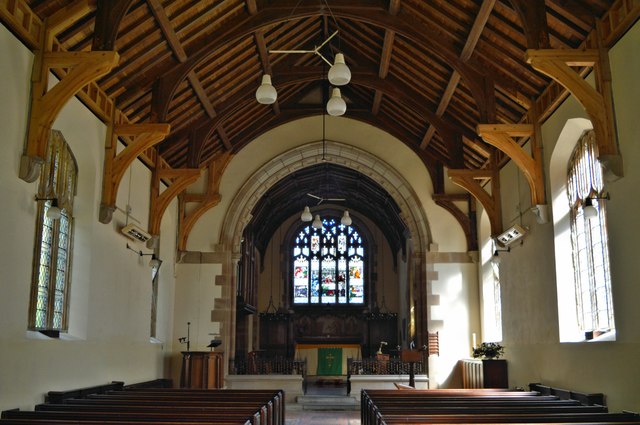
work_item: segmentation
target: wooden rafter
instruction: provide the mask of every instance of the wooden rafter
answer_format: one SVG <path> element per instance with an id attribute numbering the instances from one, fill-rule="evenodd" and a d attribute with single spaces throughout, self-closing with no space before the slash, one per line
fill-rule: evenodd
<path id="1" fill-rule="evenodd" d="M 488 143 L 499 149 L 511 158 L 524 174 L 529 184 L 531 193 L 532 205 L 540 205 L 546 203 L 545 199 L 544 182 L 542 170 L 542 158 L 539 157 L 535 158 L 527 153 L 513 138 L 520 137 L 525 137 L 532 138 L 534 134 L 534 126 L 531 124 L 482 124 L 477 126 L 478 135 L 480 136 Z"/>
<path id="2" fill-rule="evenodd" d="M 575 66 L 593 66 L 596 73 L 596 80 L 601 82 L 605 79 L 602 74 L 610 76 L 608 59 L 604 50 L 591 49 L 579 50 L 562 50 L 556 49 L 536 50 L 528 49 L 525 56 L 527 62 L 536 70 L 550 77 L 566 88 L 584 107 L 592 122 L 596 136 L 600 158 L 609 172 L 621 177 L 622 172 L 614 121 L 614 117 L 609 85 L 602 87 L 602 83 L 597 85 L 601 87 L 594 88 L 570 67 Z"/>
<path id="3" fill-rule="evenodd" d="M 479 40 L 488 19 L 492 11 L 496 0 L 484 0 L 477 15 L 462 51 L 460 58 L 463 62 L 468 61 L 472 54 Z M 436 114 L 441 117 L 446 110 L 460 81 L 460 75 L 458 71 L 454 70 L 436 111 Z M 421 143 L 420 148 L 424 149 L 428 146 L 436 131 L 432 124 L 430 124 Z"/>
<path id="4" fill-rule="evenodd" d="M 210 161 L 208 167 L 208 176 L 206 193 L 202 194 L 185 194 L 180 197 L 179 210 L 179 229 L 178 250 L 184 251 L 191 231 L 194 225 L 204 213 L 214 207 L 220 202 L 221 198 L 219 191 L 220 182 L 225 169 L 233 156 L 230 152 L 226 152 Z M 186 207 L 188 203 L 199 203 L 196 208 L 188 212 Z"/>
<path id="5" fill-rule="evenodd" d="M 448 176 L 452 182 L 460 186 L 469 192 L 480 202 L 487 213 L 490 221 L 492 236 L 496 236 L 502 232 L 502 220 L 500 194 L 499 171 L 496 167 L 491 170 L 470 170 L 464 169 L 448 170 Z M 489 194 L 477 180 L 491 179 L 491 194 Z"/>
<path id="6" fill-rule="evenodd" d="M 545 4 L 544 0 L 509 0 L 521 19 L 527 41 L 527 47 L 534 49 L 549 48 L 549 34 L 547 25 Z"/>
<path id="7" fill-rule="evenodd" d="M 26 149 L 22 159 L 20 171 L 20 178 L 29 182 L 35 181 L 38 177 L 53 123 L 66 102 L 87 84 L 106 74 L 118 63 L 119 57 L 117 52 L 53 52 L 40 50 L 35 58 L 32 82 L 32 96 Z M 54 68 L 61 68 L 69 70 L 52 89 L 47 91 L 48 87 L 48 72 Z"/>
<path id="8" fill-rule="evenodd" d="M 110 123 L 108 127 L 105 151 L 102 196 L 99 217 L 100 222 L 109 224 L 116 206 L 116 199 L 120 183 L 125 172 L 132 162 L 147 149 L 162 141 L 170 131 L 170 125 L 149 123 L 137 124 L 122 124 Z M 129 142 L 125 149 L 117 154 L 118 137 L 127 137 Z"/>
<path id="9" fill-rule="evenodd" d="M 164 213 L 171 201 L 190 185 L 199 179 L 201 170 L 199 169 L 168 169 L 160 167 L 154 170 L 151 185 L 151 204 L 149 222 L 149 233 L 155 237 L 159 235 L 161 222 Z M 161 181 L 167 182 L 168 187 L 160 194 L 160 185 Z"/>

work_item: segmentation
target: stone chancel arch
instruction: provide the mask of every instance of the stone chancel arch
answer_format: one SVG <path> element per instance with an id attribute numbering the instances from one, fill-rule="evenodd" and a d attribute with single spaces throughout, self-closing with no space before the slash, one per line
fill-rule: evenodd
<path id="1" fill-rule="evenodd" d="M 431 238 L 431 234 L 426 214 L 420 201 L 407 181 L 385 161 L 356 147 L 337 142 L 327 141 L 324 157 L 327 161 L 356 170 L 368 176 L 385 189 L 398 205 L 401 211 L 400 215 L 409 230 L 415 252 L 427 252 Z M 251 212 L 263 194 L 285 176 L 300 169 L 318 164 L 323 162 L 322 142 L 314 142 L 294 148 L 272 159 L 253 174 L 241 188 L 233 200 L 224 219 L 219 244 L 239 255 L 242 232 L 251 219 Z"/>

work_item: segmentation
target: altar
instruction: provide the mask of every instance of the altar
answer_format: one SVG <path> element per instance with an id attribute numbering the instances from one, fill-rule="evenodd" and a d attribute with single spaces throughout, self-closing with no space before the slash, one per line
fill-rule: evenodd
<path id="1" fill-rule="evenodd" d="M 301 360 L 307 360 L 307 375 L 330 376 L 347 376 L 347 358 L 361 359 L 361 344 L 333 343 L 296 343 L 295 358 Z"/>

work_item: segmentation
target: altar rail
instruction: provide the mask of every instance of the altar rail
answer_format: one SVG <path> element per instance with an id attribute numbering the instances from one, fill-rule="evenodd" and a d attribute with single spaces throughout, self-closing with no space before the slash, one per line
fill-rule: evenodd
<path id="1" fill-rule="evenodd" d="M 388 360 L 368 359 L 356 359 L 350 358 L 347 359 L 348 367 L 348 377 L 352 375 L 402 375 L 410 373 L 410 362 L 404 362 L 397 358 L 392 358 Z M 426 369 L 424 360 L 414 363 L 414 374 L 426 374 Z"/>
<path id="2" fill-rule="evenodd" d="M 235 359 L 234 365 L 233 369 L 237 375 L 268 375 L 272 374 L 289 375 L 299 375 L 306 376 L 306 360 L 301 360 L 281 357 L 269 358 L 256 358 L 250 357 L 246 358 Z"/>

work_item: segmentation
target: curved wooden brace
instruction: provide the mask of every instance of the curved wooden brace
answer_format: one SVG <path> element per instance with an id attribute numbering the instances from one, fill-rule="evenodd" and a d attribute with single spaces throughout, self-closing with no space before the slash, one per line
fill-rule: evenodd
<path id="1" fill-rule="evenodd" d="M 178 250 L 183 251 L 186 249 L 186 244 L 191 231 L 194 225 L 205 212 L 214 207 L 220 202 L 221 198 L 219 191 L 220 183 L 223 173 L 233 156 L 230 152 L 226 152 L 211 161 L 208 166 L 208 175 L 207 192 L 203 195 L 186 194 L 181 198 L 179 218 L 180 219 L 179 228 Z M 186 204 L 190 202 L 198 202 L 200 203 L 195 210 L 187 214 L 186 209 Z"/>
<path id="2" fill-rule="evenodd" d="M 159 235 L 161 220 L 164 213 L 170 202 L 181 192 L 188 186 L 198 180 L 201 170 L 199 169 L 156 169 L 153 176 L 151 192 L 151 205 L 149 223 L 149 232 L 154 236 Z M 159 195 L 160 180 L 170 181 L 169 186 Z"/>
<path id="3" fill-rule="evenodd" d="M 117 36 L 122 21 L 127 12 L 133 4 L 135 0 L 112 0 L 108 2 L 98 0 L 97 5 L 92 46 L 92 50 L 114 50 Z"/>
<path id="4" fill-rule="evenodd" d="M 39 165 L 44 157 L 49 136 L 53 123 L 66 102 L 88 83 L 106 74 L 118 63 L 119 57 L 117 52 L 49 52 L 39 53 L 34 63 L 34 78 L 32 82 L 32 97 L 26 149 L 21 163 L 20 178 L 28 182 L 33 182 L 38 178 L 40 171 Z M 67 68 L 71 70 L 51 90 L 47 91 L 48 71 L 53 68 Z"/>
<path id="5" fill-rule="evenodd" d="M 499 175 L 497 170 L 478 170 L 458 169 L 456 170 L 448 170 L 448 176 L 452 182 L 462 187 L 474 196 L 483 206 L 488 215 L 490 221 L 492 236 L 498 236 L 502 231 L 502 222 L 499 186 Z M 491 179 L 492 187 L 492 194 L 490 194 L 478 183 L 477 179 Z"/>
<path id="6" fill-rule="evenodd" d="M 110 123 L 107 135 L 103 177 L 102 199 L 100 207 L 99 221 L 106 224 L 111 221 L 116 202 L 119 185 L 124 174 L 127 169 L 135 159 L 147 149 L 162 141 L 170 131 L 170 124 L 147 123 L 141 124 L 116 124 Z M 119 136 L 128 136 L 131 140 L 124 150 L 117 154 L 117 141 Z"/>
<path id="7" fill-rule="evenodd" d="M 536 49 L 549 47 L 549 35 L 546 15 L 545 0 L 509 0 L 509 1 L 519 16 L 521 20 L 527 42 L 527 47 Z"/>
<path id="8" fill-rule="evenodd" d="M 603 67 L 606 67 L 606 61 L 601 58 L 599 50 L 594 49 L 580 50 L 530 50 L 526 51 L 525 60 L 536 70 L 550 77 L 566 88 L 584 107 L 592 122 L 598 145 L 599 155 L 606 157 L 614 157 L 619 156 L 612 104 L 605 100 L 609 97 L 604 95 L 590 85 L 573 70 L 570 66 L 594 66 L 596 73 L 603 72 Z M 616 175 L 621 175 L 622 170 L 612 170 Z"/>
<path id="9" fill-rule="evenodd" d="M 436 204 L 442 207 L 451 213 L 458 222 L 464 231 L 467 243 L 467 247 L 468 251 L 478 251 L 478 244 L 476 228 L 476 217 L 475 212 L 471 207 L 472 200 L 469 194 L 456 195 L 440 194 L 434 194 L 432 197 Z M 468 216 L 455 203 L 455 201 L 464 201 L 468 202 L 470 207 Z"/>
<path id="10" fill-rule="evenodd" d="M 544 181 L 542 171 L 542 162 L 539 157 L 537 160 L 527 153 L 512 137 L 529 137 L 533 136 L 534 128 L 532 124 L 482 124 L 477 126 L 478 135 L 480 136 L 488 143 L 499 149 L 511 158 L 524 174 L 529 184 L 531 193 L 532 205 L 546 204 L 545 198 Z"/>

